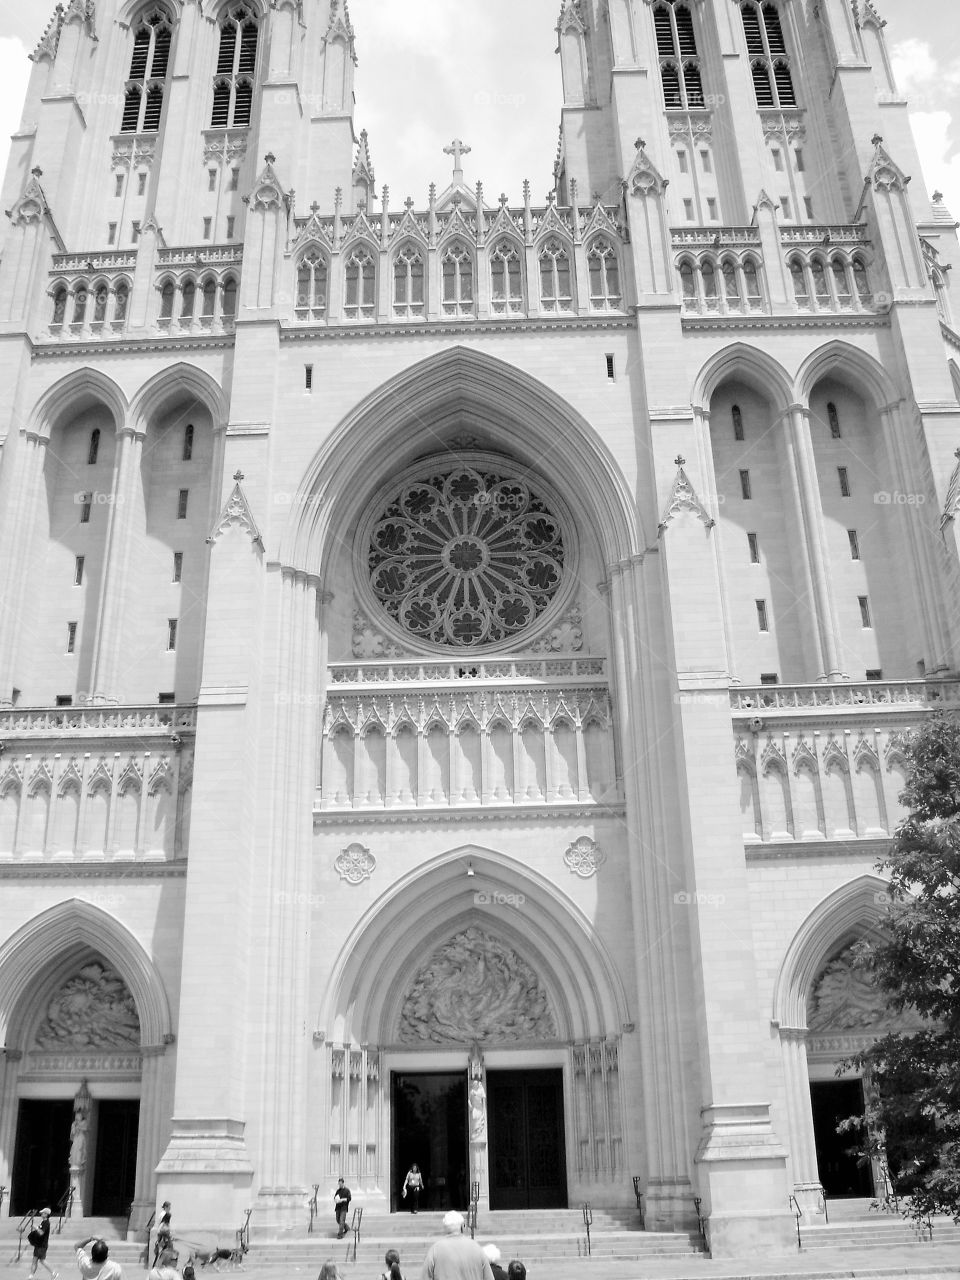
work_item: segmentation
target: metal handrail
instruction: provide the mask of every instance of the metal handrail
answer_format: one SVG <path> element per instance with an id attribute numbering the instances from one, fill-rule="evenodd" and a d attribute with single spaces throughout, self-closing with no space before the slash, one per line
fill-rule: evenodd
<path id="1" fill-rule="evenodd" d="M 471 1194 L 468 1215 L 469 1224 L 471 1233 L 471 1239 L 475 1239 L 478 1216 L 478 1206 L 480 1194 L 480 1184 L 478 1180 L 471 1183 Z"/>
<path id="2" fill-rule="evenodd" d="M 587 1256 L 592 1256 L 592 1252 L 591 1233 L 590 1229 L 593 1221 L 592 1212 L 592 1208 L 589 1202 L 584 1202 L 582 1206 L 582 1211 L 583 1221 L 586 1232 Z"/>
<path id="3" fill-rule="evenodd" d="M 802 1249 L 801 1229 L 800 1224 L 803 1215 L 803 1211 L 793 1194 L 788 1195 L 788 1205 L 792 1206 L 796 1220 L 797 1238 L 797 1243 L 798 1251 Z"/>
<path id="4" fill-rule="evenodd" d="M 701 1213 L 702 1197 L 695 1197 L 694 1200 L 695 1211 L 698 1224 L 698 1231 L 705 1248 L 708 1247 L 705 1225 L 705 1221 Z"/>
<path id="5" fill-rule="evenodd" d="M 145 1270 L 149 1270 L 151 1266 L 150 1255 L 150 1250 L 152 1229 L 156 1219 L 156 1209 L 151 1214 L 145 1226 L 145 1240 L 144 1249 L 141 1258 Z"/>
<path id="6" fill-rule="evenodd" d="M 249 1225 L 252 1214 L 252 1208 L 245 1209 L 245 1218 L 243 1223 L 236 1233 L 237 1247 L 241 1254 L 244 1255 L 249 1251 L 250 1237 L 250 1232 Z"/>
<path id="7" fill-rule="evenodd" d="M 62 1232 L 62 1228 L 64 1217 L 70 1218 L 72 1214 L 72 1207 L 74 1196 L 74 1189 L 71 1184 L 61 1197 L 57 1205 L 58 1217 L 58 1221 L 56 1230 L 58 1235 Z"/>
<path id="8" fill-rule="evenodd" d="M 354 1247 L 358 1246 L 360 1238 L 363 1210 L 363 1206 L 354 1206 L 350 1228 L 354 1236 Z"/>
<path id="9" fill-rule="evenodd" d="M 30 1209 L 22 1218 L 19 1223 L 17 1228 L 18 1234 L 18 1247 L 16 1259 L 17 1263 L 21 1260 L 22 1252 L 22 1245 L 24 1233 L 32 1226 L 32 1221 L 38 1214 L 40 1210 L 34 1209 Z"/>
<path id="10" fill-rule="evenodd" d="M 640 1230 L 645 1231 L 645 1218 L 642 1193 L 640 1189 L 641 1179 L 639 1176 L 633 1176 L 632 1180 L 635 1197 L 640 1220 Z"/>
<path id="11" fill-rule="evenodd" d="M 308 1203 L 310 1214 L 308 1229 L 308 1234 L 312 1234 L 314 1230 L 314 1223 L 319 1213 L 318 1202 L 318 1194 L 320 1184 L 312 1184 L 313 1188 L 313 1194 Z"/>

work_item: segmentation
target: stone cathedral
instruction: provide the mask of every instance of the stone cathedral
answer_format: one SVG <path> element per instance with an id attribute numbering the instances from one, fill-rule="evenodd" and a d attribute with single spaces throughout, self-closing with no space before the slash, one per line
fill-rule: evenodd
<path id="1" fill-rule="evenodd" d="M 648 1230 L 689 1229 L 701 1212 L 715 1254 L 788 1244 L 792 1195 L 815 1224 L 831 1198 L 873 1196 L 885 1170 L 858 1166 L 835 1133 L 836 1119 L 863 1108 L 863 1081 L 836 1066 L 890 1023 L 851 965 L 849 948 L 883 921 L 887 887 L 875 868 L 900 820 L 906 736 L 932 708 L 960 703 L 960 331 L 956 223 L 925 183 L 873 0 L 564 0 L 556 26 L 560 139 L 551 189 L 492 196 L 466 140 L 437 137 L 438 182 L 415 198 L 375 185 L 374 143 L 354 122 L 354 77 L 363 28 L 337 0 L 67 0 L 40 39 L 4 185 L 0 306 L 0 1174 L 12 1215 L 72 1195 L 74 1215 L 127 1217 L 142 1226 L 163 1198 L 175 1202 L 178 1228 L 239 1225 L 249 1207 L 255 1239 L 303 1229 L 312 1186 L 327 1204 L 340 1174 L 370 1212 L 397 1212 L 410 1163 L 424 1171 L 426 1206 L 510 1210 L 643 1204 Z"/>

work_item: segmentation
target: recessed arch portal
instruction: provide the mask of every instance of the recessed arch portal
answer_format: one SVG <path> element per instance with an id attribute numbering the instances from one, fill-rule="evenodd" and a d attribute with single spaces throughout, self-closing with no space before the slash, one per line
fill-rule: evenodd
<path id="1" fill-rule="evenodd" d="M 630 1015 L 622 982 L 599 936 L 584 914 L 548 881 L 496 851 L 469 844 L 425 863 L 400 880 L 367 909 L 346 941 L 332 973 L 326 1001 L 320 1012 L 320 1028 L 337 1042 L 386 1045 L 396 1042 L 401 1007 L 410 985 L 435 946 L 473 924 L 516 951 L 536 973 L 546 992 L 556 1024 L 558 1042 L 619 1036 Z"/>

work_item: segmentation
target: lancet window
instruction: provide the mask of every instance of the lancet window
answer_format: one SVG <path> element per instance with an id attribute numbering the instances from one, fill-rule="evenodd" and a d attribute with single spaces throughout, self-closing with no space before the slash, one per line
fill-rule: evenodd
<path id="1" fill-rule="evenodd" d="M 606 239 L 599 237 L 592 242 L 588 252 L 591 304 L 594 309 L 620 309 L 622 302 L 619 274 L 619 264 L 616 251 Z"/>
<path id="2" fill-rule="evenodd" d="M 136 28 L 130 70 L 126 85 L 121 129 L 121 133 L 155 132 L 159 129 L 172 40 L 172 26 L 168 16 L 161 8 L 146 12 Z"/>
<path id="3" fill-rule="evenodd" d="M 442 306 L 443 314 L 447 316 L 472 316 L 474 311 L 474 267 L 472 255 L 465 245 L 455 243 L 446 250 L 442 263 L 442 275 L 443 289 Z"/>
<path id="4" fill-rule="evenodd" d="M 415 245 L 406 245 L 399 250 L 394 259 L 394 294 L 393 303 L 394 315 L 399 318 L 411 318 L 423 316 L 425 300 L 423 255 Z"/>
<path id="5" fill-rule="evenodd" d="M 326 315 L 327 299 L 327 263 L 323 255 L 317 250 L 309 250 L 300 260 L 297 277 L 296 315 L 301 319 L 321 319 Z"/>
<path id="6" fill-rule="evenodd" d="M 769 2 L 760 4 L 758 0 L 744 0 L 740 7 L 754 87 L 758 107 L 796 107 L 796 97 L 779 12 L 775 4 Z"/>
<path id="7" fill-rule="evenodd" d="M 558 238 L 551 238 L 541 247 L 539 255 L 540 283 L 540 299 L 542 309 L 546 311 L 570 311 L 573 307 L 570 258 L 566 248 Z"/>
<path id="8" fill-rule="evenodd" d="M 346 262 L 344 313 L 349 319 L 374 318 L 376 303 L 376 274 L 373 256 L 363 247 L 358 245 L 350 255 Z"/>
<path id="9" fill-rule="evenodd" d="M 508 239 L 497 244 L 490 256 L 492 308 L 495 314 L 517 314 L 523 310 L 522 271 L 520 255 L 516 245 Z"/>
<path id="10" fill-rule="evenodd" d="M 658 54 L 666 110 L 701 109 L 705 106 L 700 66 L 691 11 L 687 5 L 671 0 L 661 0 L 654 9 L 654 20 Z"/>
<path id="11" fill-rule="evenodd" d="M 255 15 L 245 4 L 230 6 L 220 24 L 220 42 L 214 86 L 213 110 L 211 124 L 213 128 L 244 127 L 250 124 L 259 35 L 259 28 Z"/>

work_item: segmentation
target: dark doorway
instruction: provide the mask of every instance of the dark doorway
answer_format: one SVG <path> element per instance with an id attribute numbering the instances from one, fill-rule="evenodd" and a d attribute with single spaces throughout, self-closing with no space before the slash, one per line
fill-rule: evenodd
<path id="1" fill-rule="evenodd" d="M 567 1207 L 566 1160 L 564 1133 L 562 1070 L 487 1071 L 490 1209 L 531 1209 Z"/>
<path id="2" fill-rule="evenodd" d="M 139 1100 L 100 1100 L 97 1104 L 97 1130 L 93 1188 L 90 1211 L 92 1216 L 115 1217 L 125 1216 L 134 1198 L 139 1112 Z"/>
<path id="3" fill-rule="evenodd" d="M 11 1216 L 20 1216 L 32 1209 L 55 1208 L 69 1186 L 70 1133 L 74 1104 L 71 1098 L 63 1100 L 20 1100 L 19 1107 L 10 1206 Z"/>
<path id="4" fill-rule="evenodd" d="M 411 1202 L 402 1198 L 402 1186 L 407 1172 L 413 1163 L 418 1163 L 424 1182 L 424 1189 L 420 1198 L 420 1209 L 443 1210 L 454 1207 L 465 1209 L 468 1200 L 467 1093 L 467 1072 L 392 1074 L 393 1152 L 393 1185 L 391 1189 L 391 1211 L 406 1210 Z"/>
<path id="5" fill-rule="evenodd" d="M 820 1181 L 827 1195 L 836 1198 L 865 1198 L 874 1195 L 872 1172 L 869 1164 L 860 1164 L 855 1150 L 860 1140 L 856 1133 L 837 1134 L 837 1126 L 842 1120 L 865 1114 L 862 1081 L 857 1080 L 814 1081 L 810 1083 L 815 1141 Z"/>

